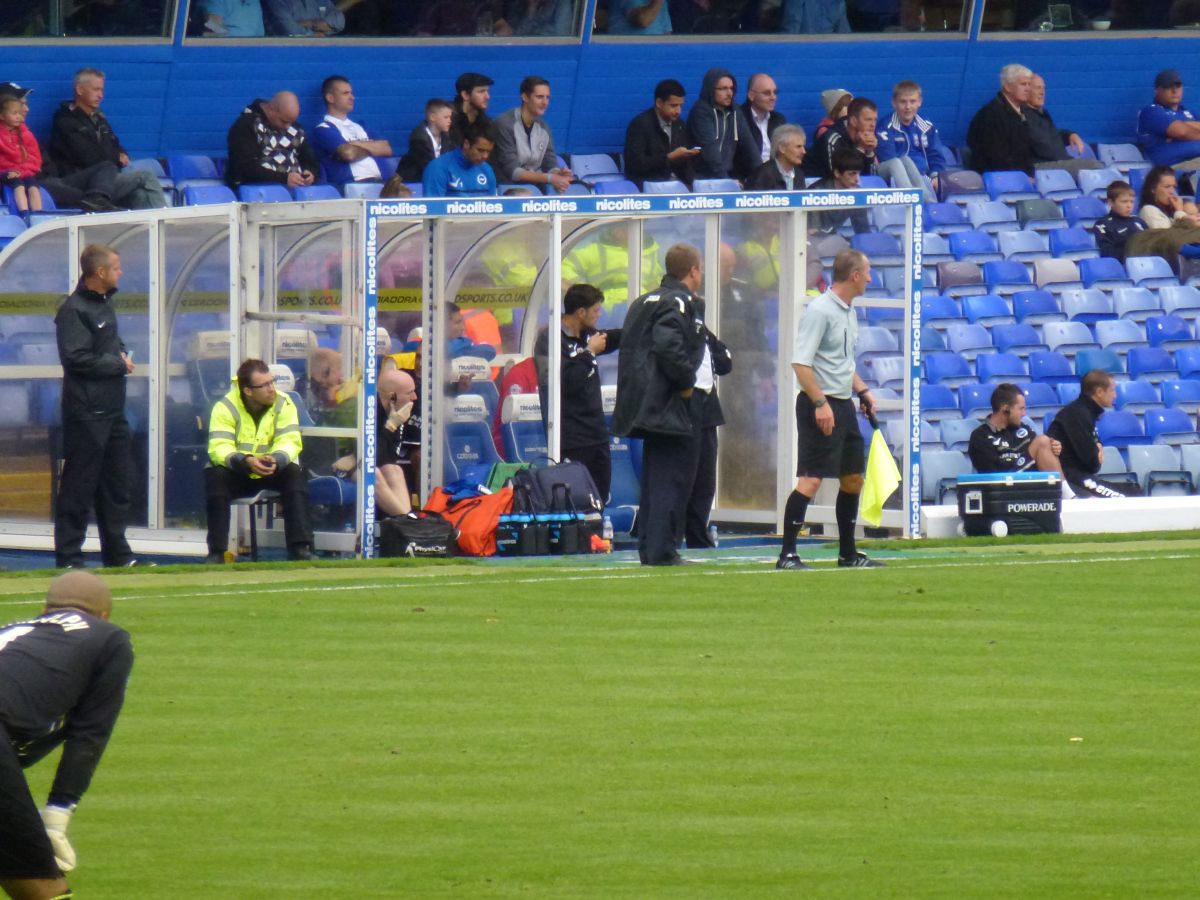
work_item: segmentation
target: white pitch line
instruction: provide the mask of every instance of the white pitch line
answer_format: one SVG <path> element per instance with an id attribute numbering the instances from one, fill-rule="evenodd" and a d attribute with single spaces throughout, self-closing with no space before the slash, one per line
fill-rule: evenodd
<path id="1" fill-rule="evenodd" d="M 541 577 L 487 579 L 491 584 L 539 584 L 557 582 L 604 581 L 704 575 L 743 576 L 783 575 L 774 569 L 728 571 L 717 565 L 701 562 L 693 565 L 667 571 L 657 568 L 636 570 L 622 573 L 592 572 L 582 568 L 561 569 L 556 572 L 574 572 L 580 574 L 557 574 Z M 464 580 L 438 581 L 434 586 L 419 580 L 301 586 L 299 582 L 287 587 L 263 588 L 254 591 L 255 596 L 328 592 L 401 589 L 405 588 L 454 587 L 479 586 L 480 576 Z M 1194 559 L 1198 555 L 1176 553 L 1094 557 L 1052 557 L 1041 559 L 1005 559 L 1005 566 L 1037 566 L 1086 562 L 1114 563 L 1125 562 Z M 166 596 L 166 600 L 226 597 L 231 592 L 261 584 L 277 584 L 277 582 L 231 583 L 226 590 L 214 590 L 179 593 L 173 592 Z M 900 566 L 897 571 L 979 567 L 978 561 L 929 561 Z M 818 563 L 811 570 L 786 576 L 799 579 L 824 574 L 846 575 L 855 570 L 841 569 L 830 563 Z M 164 595 L 158 592 L 117 594 L 116 601 L 162 599 Z M 0 600 L 0 606 L 18 606 L 42 600 L 41 592 L 22 599 Z M 887 573 L 886 569 L 871 570 L 878 576 Z"/>

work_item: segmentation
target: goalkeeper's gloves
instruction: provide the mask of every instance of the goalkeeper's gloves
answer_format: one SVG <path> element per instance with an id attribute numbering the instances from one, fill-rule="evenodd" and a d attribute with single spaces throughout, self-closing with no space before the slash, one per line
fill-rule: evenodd
<path id="1" fill-rule="evenodd" d="M 414 406 L 414 402 L 410 401 L 398 409 L 390 411 L 386 421 L 386 429 L 393 432 L 409 420 Z"/>
<path id="2" fill-rule="evenodd" d="M 41 816 L 54 853 L 57 865 L 62 872 L 67 873 L 74 869 L 76 865 L 76 853 L 67 838 L 66 832 L 72 815 L 72 809 L 47 804 L 41 811 Z"/>

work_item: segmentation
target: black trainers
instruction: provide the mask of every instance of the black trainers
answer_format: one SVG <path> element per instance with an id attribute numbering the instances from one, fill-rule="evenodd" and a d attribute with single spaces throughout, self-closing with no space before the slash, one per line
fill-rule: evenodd
<path id="1" fill-rule="evenodd" d="M 885 564 L 879 561 L 873 560 L 861 552 L 857 552 L 854 556 L 850 558 L 839 557 L 837 567 L 856 568 L 872 568 L 885 567 Z"/>
<path id="2" fill-rule="evenodd" d="M 206 557 L 204 561 L 206 564 L 215 565 L 223 565 L 225 562 L 224 553 L 209 553 Z"/>
<path id="3" fill-rule="evenodd" d="M 810 567 L 802 562 L 796 553 L 782 555 L 778 558 L 775 568 L 779 570 L 802 570 L 807 569 Z"/>

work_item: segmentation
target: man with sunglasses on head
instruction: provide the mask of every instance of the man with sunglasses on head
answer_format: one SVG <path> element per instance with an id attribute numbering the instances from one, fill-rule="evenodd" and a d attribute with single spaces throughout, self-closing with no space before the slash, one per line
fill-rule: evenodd
<path id="1" fill-rule="evenodd" d="M 245 360 L 237 370 L 232 389 L 215 403 L 210 417 L 208 451 L 210 465 L 205 469 L 206 493 L 208 563 L 223 564 L 229 537 L 231 501 L 267 489 L 278 491 L 283 508 L 288 559 L 311 560 L 313 539 L 306 479 L 298 463 L 302 445 L 297 407 L 288 395 L 276 392 L 275 381 L 266 363 L 254 358 Z"/>

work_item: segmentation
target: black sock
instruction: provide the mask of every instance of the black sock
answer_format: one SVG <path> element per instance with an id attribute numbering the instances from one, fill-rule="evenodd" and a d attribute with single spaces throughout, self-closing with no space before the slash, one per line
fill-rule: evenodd
<path id="1" fill-rule="evenodd" d="M 839 533 L 839 555 L 845 559 L 853 558 L 856 553 L 855 528 L 859 503 L 859 495 L 847 493 L 843 490 L 839 490 L 835 504 L 835 515 Z"/>
<path id="2" fill-rule="evenodd" d="M 810 499 L 797 491 L 793 490 L 786 502 L 783 529 L 783 537 L 781 555 L 795 554 L 797 536 L 804 521 Z"/>

